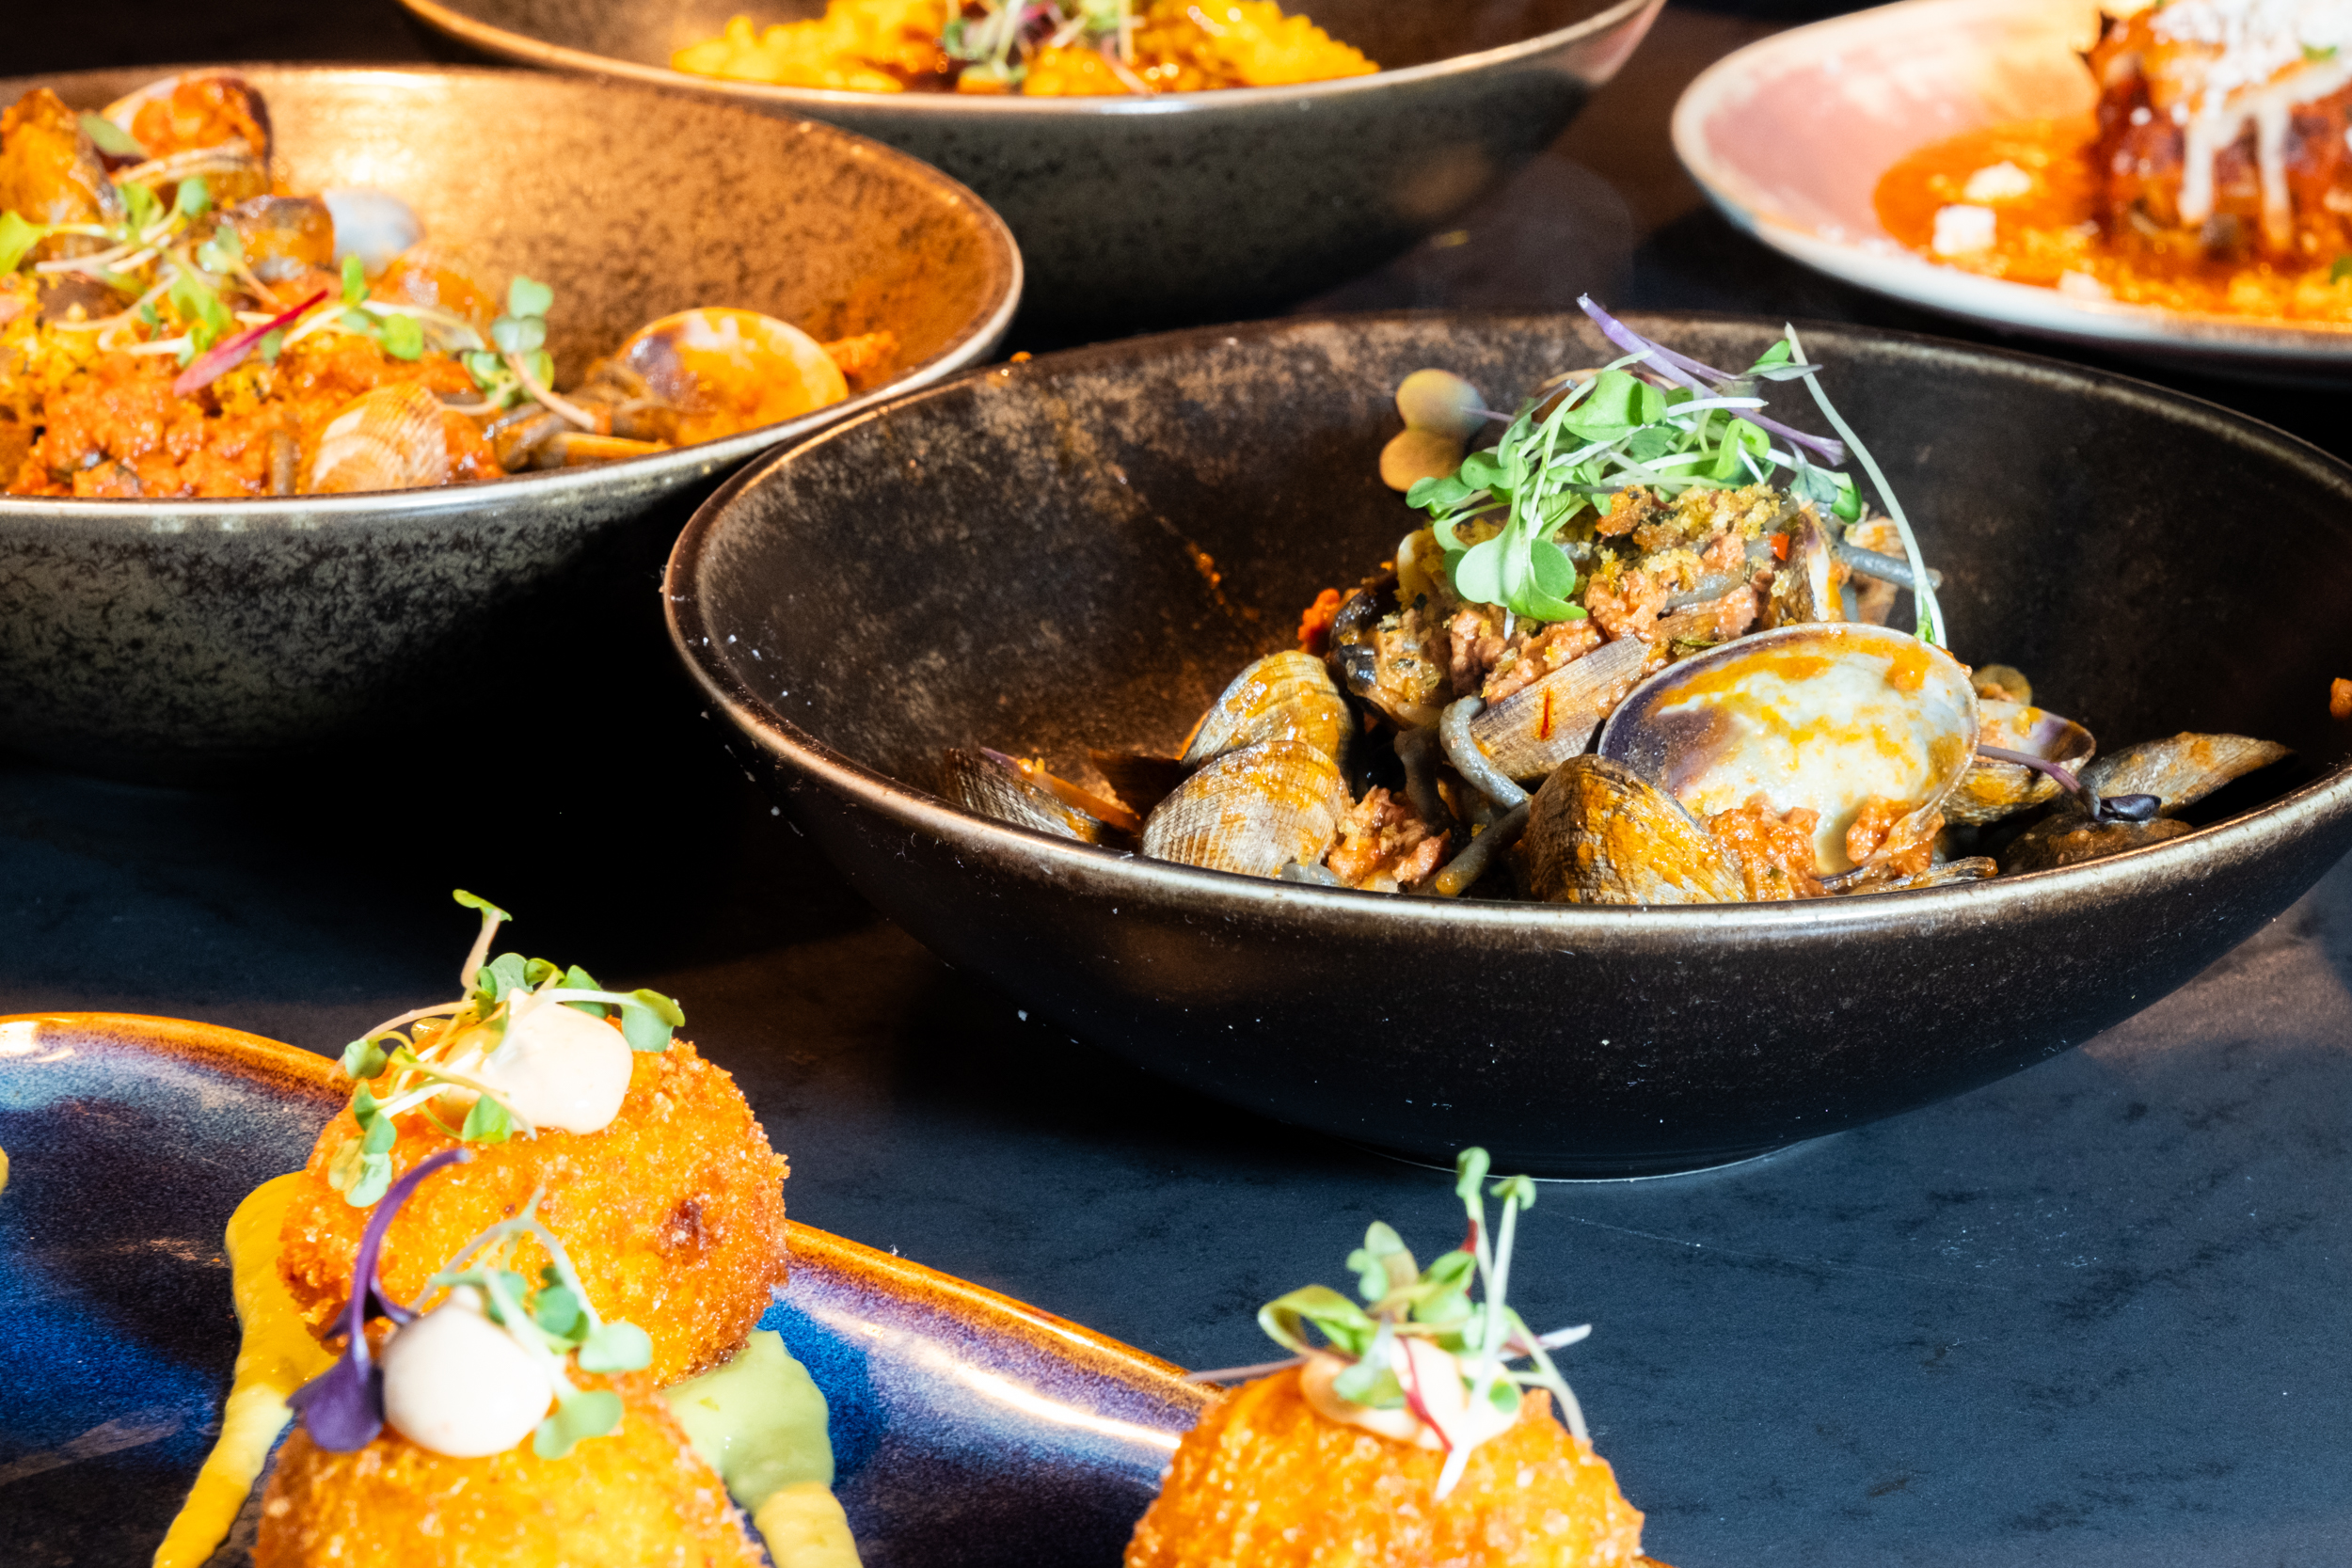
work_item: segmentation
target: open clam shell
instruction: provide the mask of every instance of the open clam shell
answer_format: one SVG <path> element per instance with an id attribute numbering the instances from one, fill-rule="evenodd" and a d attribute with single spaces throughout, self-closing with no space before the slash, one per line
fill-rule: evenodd
<path id="1" fill-rule="evenodd" d="M 1186 779 L 1145 821 L 1140 848 L 1150 858 L 1272 879 L 1292 862 L 1313 866 L 1330 848 L 1351 803 L 1337 763 L 1327 752 L 1300 740 L 1277 739 L 1221 754 Z"/>
<path id="2" fill-rule="evenodd" d="M 1703 827 L 1682 804 L 1624 764 L 1599 756 L 1579 755 L 1560 766 L 1534 798 L 1518 850 L 1523 887 L 1529 896 L 1548 902 L 1642 906 L 1739 902 L 1746 896 L 1740 859 Z"/>
<path id="3" fill-rule="evenodd" d="M 2079 773 L 2096 752 L 2096 740 L 2085 727 L 2048 710 L 2013 702 L 1979 697 L 1980 743 L 2042 757 Z M 1942 806 L 1948 824 L 1981 826 L 2053 799 L 2061 787 L 2052 776 L 2026 767 L 1979 755 Z"/>
<path id="4" fill-rule="evenodd" d="M 1639 637 L 1626 637 L 1607 643 L 1570 662 L 1473 717 L 1468 726 L 1470 738 L 1502 773 L 1522 784 L 1544 778 L 1567 758 L 1582 752 L 1604 716 L 1639 680 L 1652 645 Z"/>
<path id="5" fill-rule="evenodd" d="M 2160 814 L 2169 817 L 2234 780 L 2291 756 L 2291 749 L 2275 742 L 2233 735 L 2183 732 L 2172 736 L 2137 743 L 2099 759 L 2082 773 L 2085 785 L 2101 796 L 2149 794 L 2160 798 Z"/>
<path id="6" fill-rule="evenodd" d="M 1272 740 L 1295 740 L 1315 747 L 1337 760 L 1354 726 L 1347 704 L 1334 684 L 1322 658 L 1292 649 L 1257 659 L 1235 677 L 1198 722 L 1179 759 L 1184 768 L 1195 768 L 1229 752 Z"/>
<path id="7" fill-rule="evenodd" d="M 797 327 L 753 310 L 706 306 L 658 318 L 628 336 L 612 357 L 643 381 L 644 391 L 675 412 L 675 430 L 662 435 L 683 446 L 789 420 L 845 400 L 849 390 L 843 373 L 814 339 Z"/>
<path id="8" fill-rule="evenodd" d="M 1029 781 L 1015 759 L 983 749 L 947 748 L 943 754 L 941 794 L 951 802 L 975 814 L 1033 831 L 1090 844 L 1103 844 L 1112 826 Z"/>
<path id="9" fill-rule="evenodd" d="M 1817 865 L 1825 875 L 1851 868 L 1845 835 L 1865 804 L 1875 798 L 1905 804 L 1911 817 L 1937 808 L 1969 768 L 1981 721 L 1966 670 L 1944 651 L 1911 636 L 1865 623 L 1790 626 L 1727 643 L 1669 667 L 1640 686 L 1615 709 L 1602 731 L 1597 751 L 1652 781 L 1702 819 L 1762 796 L 1777 813 L 1804 807 L 1820 814 L 1814 840 Z"/>

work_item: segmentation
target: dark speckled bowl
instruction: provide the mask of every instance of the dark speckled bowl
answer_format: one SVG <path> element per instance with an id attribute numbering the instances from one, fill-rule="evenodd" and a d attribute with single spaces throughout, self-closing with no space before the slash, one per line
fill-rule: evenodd
<path id="1" fill-rule="evenodd" d="M 364 740 L 413 741 L 421 711 L 491 689 L 594 689 L 601 656 L 623 647 L 660 659 L 644 593 L 675 531 L 712 484 L 755 451 L 986 358 L 1007 327 L 1021 293 L 1021 260 L 1003 223 L 952 180 L 863 137 L 678 94 L 517 72 L 245 67 L 270 103 L 283 173 L 297 190 L 366 183 L 394 191 L 496 280 L 520 270 L 554 285 L 551 344 L 563 378 L 655 316 L 703 303 L 757 308 L 829 338 L 889 327 L 903 349 L 888 386 L 807 419 L 605 467 L 429 491 L 254 501 L 92 501 L 0 497 L 0 746 L 87 769 L 146 777 L 213 777 Z M 94 106 L 164 73 L 147 70 L 40 79 L 77 105 Z M 613 617 L 646 618 L 633 645 Z M 0 103 L 34 83 L 0 80 Z"/>
<path id="2" fill-rule="evenodd" d="M 669 71 L 674 50 L 717 34 L 731 15 L 747 12 L 762 24 L 820 14 L 822 0 L 402 0 L 425 23 L 496 58 L 678 86 L 846 126 L 912 152 L 967 182 L 1011 223 L 1030 269 L 1029 311 L 1069 329 L 1118 330 L 1248 317 L 1375 265 L 1429 233 L 1554 139 L 1641 40 L 1662 0 L 1289 0 L 1286 4 L 1389 69 L 1375 75 L 1295 87 L 1119 98 L 1040 99 L 850 92 L 719 81 Z"/>
<path id="3" fill-rule="evenodd" d="M 2249 732 L 2296 746 L 2300 767 L 2266 805 L 2166 844 L 2085 867 L 1935 891 L 1797 904 L 1639 910 L 1459 902 L 1313 889 L 1125 857 L 963 815 L 930 793 L 943 747 L 977 743 L 1030 752 L 1084 778 L 1088 745 L 1169 751 L 1245 660 L 1288 643 L 1301 605 L 1389 555 L 1415 520 L 1374 473 L 1402 374 L 1443 364 L 1507 400 L 1549 372 L 1610 356 L 1581 318 L 1422 315 L 1281 322 L 1099 346 L 969 377 L 838 427 L 741 475 L 695 516 L 670 563 L 671 630 L 691 670 L 793 809 L 867 897 L 933 948 L 1152 1069 L 1264 1114 L 1432 1160 L 1480 1141 L 1502 1165 L 1561 1175 L 1635 1175 L 1724 1163 L 1912 1108 L 2023 1069 L 2154 1003 L 2284 908 L 2352 845 L 2352 743 L 2327 711 L 2330 678 L 2352 668 L 2337 622 L 2352 594 L 2352 468 L 2243 417 L 2129 381 L 2030 357 L 1884 333 L 1814 327 L 1806 346 L 1918 520 L 1962 655 L 2025 669 L 2043 700 L 2115 745 L 2188 729 Z M 1712 318 L 1647 319 L 1648 330 L 1713 364 L 1747 364 L 1777 329 Z"/>

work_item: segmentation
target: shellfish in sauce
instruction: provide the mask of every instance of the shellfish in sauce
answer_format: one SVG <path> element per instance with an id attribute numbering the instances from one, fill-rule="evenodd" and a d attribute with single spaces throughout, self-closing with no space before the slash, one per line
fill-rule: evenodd
<path id="1" fill-rule="evenodd" d="M 1950 653 L 1932 572 L 1893 495 L 1874 514 L 1844 469 L 1850 455 L 1879 483 L 1854 433 L 1833 409 L 1793 331 L 1745 372 L 1718 372 L 1643 338 L 1587 299 L 1583 307 L 1624 357 L 1549 381 L 1508 417 L 1451 373 L 1418 372 L 1398 389 L 1406 433 L 1380 453 L 1381 471 L 1428 520 L 1352 591 L 1326 590 L 1301 618 L 1298 647 L 1256 660 L 1217 697 L 1173 758 L 1093 752 L 1108 794 L 1148 790 L 1141 853 L 1197 866 L 1355 889 L 1629 906 L 1769 901 L 1935 889 L 2095 859 L 2191 832 L 2181 808 L 2286 752 L 2269 742 L 2187 734 L 2103 758 L 2088 727 L 2037 705 L 2027 677 L 2005 664 L 1972 671 Z M 1803 379 L 1840 438 L 1811 436 L 1768 415 L 1766 390 Z M 1442 471 L 1434 462 L 1499 422 L 1501 441 Z"/>
<path id="2" fill-rule="evenodd" d="M 0 487 L 11 494 L 122 498 L 238 497 L 410 488 L 491 479 L 527 469 L 609 462 L 734 436 L 829 407 L 884 378 L 899 351 L 888 330 L 822 343 L 787 322 L 718 303 L 671 313 L 639 327 L 564 391 L 546 345 L 553 291 L 519 276 L 501 293 L 464 259 L 443 250 L 399 195 L 375 189 L 294 191 L 275 167 L 269 109 L 259 88 L 232 71 L 171 75 L 91 113 L 37 87 L 0 113 Z"/>

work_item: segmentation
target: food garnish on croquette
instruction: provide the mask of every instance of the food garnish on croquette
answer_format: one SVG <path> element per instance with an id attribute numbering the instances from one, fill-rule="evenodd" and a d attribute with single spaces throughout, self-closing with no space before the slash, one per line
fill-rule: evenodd
<path id="1" fill-rule="evenodd" d="M 462 997 L 399 1016 L 350 1043 L 342 1063 L 356 1085 L 350 1103 L 322 1131 L 284 1219 L 280 1263 L 289 1290 L 314 1332 L 325 1336 L 351 1275 L 365 1212 L 397 1174 L 449 1148 L 469 1147 L 477 1156 L 460 1181 L 436 1183 L 405 1208 L 389 1233 L 381 1270 L 395 1296 L 419 1294 L 442 1257 L 544 1190 L 538 1218 L 585 1260 L 582 1288 L 600 1312 L 646 1325 L 654 1344 L 651 1375 L 662 1385 L 722 1362 L 742 1343 L 787 1276 L 782 1182 L 788 1173 L 732 1079 L 674 1033 L 684 1018 L 675 1002 L 650 990 L 603 990 L 583 971 L 510 953 L 487 957 L 504 911 L 462 891 L 458 902 L 482 911 L 481 930 L 461 972 Z M 546 1260 L 535 1242 L 525 1241 L 523 1267 Z"/>
<path id="2" fill-rule="evenodd" d="M 255 1549 L 256 1568 L 304 1568 L 324 1563 L 560 1562 L 583 1567 L 674 1563 L 682 1568 L 752 1568 L 760 1560 L 713 1469 L 696 1451 L 643 1373 L 652 1343 L 642 1328 L 598 1315 L 564 1246 L 528 1205 L 468 1243 L 431 1280 L 431 1295 L 407 1307 L 386 1292 L 375 1268 L 391 1223 L 408 1196 L 436 1173 L 474 1157 L 462 1145 L 431 1155 L 398 1179 L 377 1205 L 362 1237 L 341 1324 L 344 1346 L 333 1365 L 293 1395 L 303 1430 L 291 1438 L 264 1495 Z M 511 1267 L 526 1237 L 550 1259 L 533 1279 Z M 380 1317 L 392 1326 L 373 1343 L 369 1324 Z"/>
<path id="3" fill-rule="evenodd" d="M 1138 1524 L 1125 1557 L 1126 1568 L 1406 1568 L 1457 1563 L 1497 1568 L 1629 1568 L 1641 1562 L 1641 1514 L 1622 1497 L 1610 1465 L 1593 1451 L 1579 1403 L 1549 1353 L 1587 1337 L 1589 1325 L 1537 1336 L 1506 1303 L 1518 1213 L 1536 1197 L 1525 1176 L 1489 1182 L 1486 1151 L 1471 1148 L 1457 1160 L 1456 1189 L 1470 1220 L 1467 1243 L 1421 1269 L 1393 1228 L 1375 1221 L 1348 1260 L 1364 1305 L 1320 1284 L 1292 1291 L 1261 1308 L 1260 1325 L 1294 1355 L 1264 1365 L 1193 1375 L 1202 1383 L 1255 1378 L 1216 1402 L 1181 1444 L 1160 1495 Z M 1489 1230 L 1486 1200 L 1502 1200 L 1500 1226 Z"/>

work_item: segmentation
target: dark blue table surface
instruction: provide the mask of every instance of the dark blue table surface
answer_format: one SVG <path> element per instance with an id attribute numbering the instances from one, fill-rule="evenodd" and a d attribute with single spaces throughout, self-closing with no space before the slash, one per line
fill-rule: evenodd
<path id="1" fill-rule="evenodd" d="M 1565 1365 L 1660 1557 L 1683 1567 L 2034 1564 L 2036 1568 L 2257 1568 L 2352 1560 L 2352 870 L 2340 865 L 2302 902 L 2190 986 L 2079 1050 L 1963 1099 L 1726 1172 L 1643 1183 L 1548 1185 L 1525 1226 L 1516 1296 L 1537 1323 L 1595 1323 Z M 516 944 L 681 996 L 698 1042 L 736 1072 L 796 1171 L 787 1193 L 796 1217 L 976 1279 L 1192 1366 L 1260 1359 L 1254 1307 L 1295 1283 L 1343 1283 L 1343 1258 L 1371 1218 L 1389 1218 L 1425 1252 L 1452 1243 L 1459 1212 L 1436 1176 L 1221 1108 L 1153 1083 L 941 963 L 866 907 L 726 762 L 682 689 L 637 696 L 645 744 L 596 781 L 521 770 L 455 796 L 407 789 L 398 761 L 226 798 L 99 783 L 0 761 L 0 1011 L 104 1007 L 209 1019 L 328 1052 L 379 1018 L 447 990 L 469 932 L 446 890 L 472 885 L 517 912 Z M 1313 304 L 1565 307 L 1584 288 L 1625 306 L 1761 311 L 1984 337 L 1805 274 L 1740 237 L 1704 207 L 1664 142 L 1674 95 L 1703 64 L 1775 25 L 1836 8 L 1765 2 L 1738 9 L 1671 8 L 1623 75 L 1551 151 L 1461 224 L 1468 242 L 1427 247 Z M 212 57 L 425 59 L 437 48 L 386 0 L 330 8 L 270 1 L 206 8 L 135 3 L 87 23 L 58 8 L 10 28 L 13 71 Z M 2151 375 L 2352 451 L 2344 397 Z"/>

